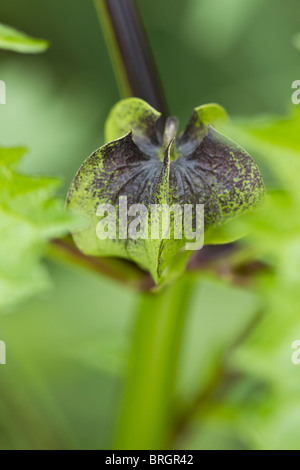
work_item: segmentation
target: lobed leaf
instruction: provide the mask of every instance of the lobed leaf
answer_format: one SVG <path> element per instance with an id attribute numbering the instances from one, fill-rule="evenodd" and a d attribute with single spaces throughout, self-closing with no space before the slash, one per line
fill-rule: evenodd
<path id="1" fill-rule="evenodd" d="M 15 303 L 28 297 L 44 288 L 48 283 L 47 273 L 39 263 L 40 258 L 44 254 L 49 240 L 66 234 L 70 228 L 75 226 L 73 217 L 65 211 L 62 201 L 54 196 L 60 183 L 55 178 L 34 177 L 21 174 L 17 171 L 18 164 L 26 149 L 8 149 L 0 148 L 0 308 L 11 306 Z"/>

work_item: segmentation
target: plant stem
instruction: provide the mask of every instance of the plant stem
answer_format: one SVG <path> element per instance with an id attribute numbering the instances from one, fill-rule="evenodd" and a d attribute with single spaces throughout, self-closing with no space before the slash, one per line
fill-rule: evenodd
<path id="1" fill-rule="evenodd" d="M 127 380 L 119 425 L 114 448 L 120 450 L 136 449 L 137 450 L 150 449 L 154 450 L 165 449 L 168 444 L 174 423 L 174 402 L 175 386 L 182 335 L 193 284 L 191 277 L 187 275 L 176 283 L 157 295 L 149 294 L 142 294 L 136 322 L 129 361 Z"/>
<path id="2" fill-rule="evenodd" d="M 122 97 L 129 97 L 133 96 L 138 97 L 146 101 L 156 109 L 162 113 L 165 119 L 169 114 L 168 109 L 150 47 L 145 34 L 140 17 L 134 4 L 133 0 L 94 0 L 100 19 L 121 93 Z"/>
<path id="3" fill-rule="evenodd" d="M 94 257 L 85 255 L 76 247 L 71 239 L 66 238 L 61 240 L 54 240 L 53 239 L 48 251 L 48 255 L 52 258 L 70 262 L 71 263 L 103 275 L 141 291 L 148 291 L 154 287 L 154 283 L 149 274 L 138 268 L 138 266 L 126 260 L 119 259 Z"/>
<path id="4" fill-rule="evenodd" d="M 124 394 L 114 447 L 121 450 L 166 449 L 172 440 L 176 428 L 175 407 L 175 398 L 177 371 L 184 327 L 193 288 L 192 276 L 185 274 L 182 279 L 158 294 L 142 293 L 133 335 Z M 94 0 L 99 13 L 121 92 L 123 96 L 134 96 L 142 98 L 163 114 L 161 133 L 165 129 L 165 121 L 169 114 L 147 42 L 132 0 Z M 208 256 L 206 262 L 212 257 Z"/>

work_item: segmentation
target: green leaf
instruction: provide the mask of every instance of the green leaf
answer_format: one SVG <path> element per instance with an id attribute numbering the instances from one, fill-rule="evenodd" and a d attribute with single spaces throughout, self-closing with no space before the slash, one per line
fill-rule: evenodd
<path id="1" fill-rule="evenodd" d="M 0 23 L 0 49 L 2 49 L 22 53 L 40 53 L 45 51 L 49 48 L 49 43 L 45 40 L 32 38 L 26 34 L 19 31 L 9 26 Z"/>
<path id="2" fill-rule="evenodd" d="M 54 196 L 60 183 L 57 179 L 50 178 L 32 177 L 18 173 L 17 169 L 20 159 L 24 153 L 25 149 L 8 149 L 0 148 L 0 308 L 6 307 L 26 298 L 46 287 L 48 280 L 47 273 L 39 263 L 40 258 L 44 253 L 49 240 L 64 235 L 74 224 L 74 218 L 65 211 L 61 200 Z"/>
<path id="3" fill-rule="evenodd" d="M 165 205 L 178 208 L 183 212 L 185 205 L 190 204 L 194 211 L 189 220 L 193 227 L 198 229 L 198 243 L 200 243 L 203 230 L 203 221 L 196 219 L 195 208 L 200 204 L 205 206 L 204 220 L 206 229 L 218 227 L 226 221 L 255 207 L 261 202 L 264 194 L 264 186 L 259 170 L 249 155 L 239 146 L 216 131 L 211 125 L 227 117 L 224 109 L 217 105 L 212 104 L 196 108 L 184 132 L 177 137 L 178 122 L 176 118 L 167 118 L 163 137 L 160 132 L 157 125 L 160 115 L 146 103 L 136 98 L 122 101 L 114 107 L 108 119 L 106 130 L 107 138 L 113 140 L 92 154 L 81 167 L 72 184 L 68 196 L 68 206 L 87 217 L 89 223 L 85 229 L 74 234 L 75 242 L 85 254 L 97 256 L 114 256 L 128 258 L 150 272 L 157 284 L 181 273 L 191 253 L 186 253 L 184 248 L 188 242 L 183 229 L 183 220 L 171 213 L 169 220 L 171 237 L 167 238 L 161 233 L 154 240 L 152 234 L 152 220 L 157 230 L 162 224 L 162 215 L 152 216 L 152 205 Z M 120 236 L 119 225 L 120 197 L 126 197 L 128 208 L 135 204 L 141 204 L 147 208 L 149 217 L 140 224 L 148 238 L 139 236 L 134 239 Z M 96 231 L 97 226 L 100 221 L 97 209 L 101 204 L 110 204 L 117 215 L 116 227 L 111 224 L 112 236 L 98 238 Z M 126 229 L 136 221 L 131 214 L 128 219 Z M 181 228 L 182 238 L 175 237 L 176 228 Z M 198 221 L 202 221 L 202 227 L 199 227 Z"/>

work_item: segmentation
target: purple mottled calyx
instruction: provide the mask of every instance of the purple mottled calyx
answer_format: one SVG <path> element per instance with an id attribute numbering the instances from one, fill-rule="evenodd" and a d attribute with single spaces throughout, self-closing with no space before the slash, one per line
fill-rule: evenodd
<path id="1" fill-rule="evenodd" d="M 178 119 L 174 117 L 167 118 L 163 136 L 159 131 L 160 114 L 145 102 L 135 98 L 120 101 L 112 110 L 106 125 L 106 132 L 108 143 L 95 152 L 85 161 L 75 177 L 68 194 L 68 206 L 82 213 L 90 222 L 90 228 L 75 235 L 75 240 L 80 248 L 88 254 L 127 257 L 145 267 L 153 255 L 148 243 L 117 240 L 113 243 L 103 243 L 95 239 L 94 226 L 97 221 L 95 213 L 100 203 L 117 205 L 120 196 L 126 196 L 129 205 L 143 204 L 147 207 L 159 203 L 181 206 L 203 204 L 205 212 L 205 229 L 219 227 L 229 220 L 247 211 L 255 209 L 262 201 L 265 193 L 264 181 L 256 164 L 245 150 L 216 130 L 217 121 L 225 118 L 226 114 L 222 107 L 214 104 L 202 106 L 195 109 L 189 122 L 183 132 L 178 133 Z M 165 267 L 167 263 L 163 258 L 175 257 L 177 252 L 182 248 L 184 242 L 177 242 L 176 247 L 169 250 L 174 240 L 156 247 L 157 263 Z"/>

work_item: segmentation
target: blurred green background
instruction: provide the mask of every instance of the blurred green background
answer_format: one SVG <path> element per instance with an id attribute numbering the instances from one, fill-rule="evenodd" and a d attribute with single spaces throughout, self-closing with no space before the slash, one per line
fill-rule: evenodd
<path id="1" fill-rule="evenodd" d="M 13 311 L 0 317 L 0 337 L 7 345 L 7 366 L 0 366 L 0 449 L 110 449 L 118 415 L 131 335 L 139 298 L 138 292 L 103 277 L 46 260 L 52 280 L 52 289 Z M 185 333 L 178 380 L 178 394 L 183 402 L 188 404 L 202 391 L 205 399 L 183 431 L 174 437 L 173 447 L 181 449 L 300 449 L 300 368 L 291 363 L 291 342 L 300 338 L 300 310 L 298 290 L 289 284 L 284 292 L 277 278 L 255 281 L 252 289 L 234 286 L 213 277 L 194 274 L 196 284 Z M 91 0 L 0 0 L 0 22 L 12 25 L 35 36 L 49 39 L 52 47 L 45 55 L 23 56 L 0 52 L 0 78 L 7 84 L 7 106 L 0 106 L 0 140 L 2 146 L 27 146 L 29 151 L 21 169 L 29 173 L 61 176 L 63 196 L 83 160 L 103 143 L 103 125 L 108 112 L 119 96 L 101 29 Z M 183 127 L 195 106 L 211 101 L 221 103 L 232 116 L 285 115 L 291 107 L 291 83 L 300 78 L 300 54 L 293 45 L 293 36 L 300 31 L 300 0 L 171 0 L 137 0 L 157 63 L 171 112 L 179 117 Z M 238 344 L 233 352 L 232 347 L 243 334 L 261 309 L 271 312 L 246 346 Z M 254 156 L 261 165 L 267 182 L 272 180 L 272 172 L 258 153 Z M 226 358 L 231 364 L 229 375 L 217 381 Z"/>

